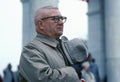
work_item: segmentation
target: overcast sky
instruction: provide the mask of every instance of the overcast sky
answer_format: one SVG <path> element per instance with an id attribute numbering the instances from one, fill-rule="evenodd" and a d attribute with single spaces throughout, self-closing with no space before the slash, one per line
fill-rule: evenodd
<path id="1" fill-rule="evenodd" d="M 13 71 L 15 71 L 17 68 L 17 64 L 18 66 L 21 51 L 22 41 L 22 5 L 20 1 L 21 0 L 1 0 L 0 5 L 0 38 L 0 74 L 4 73 L 3 72 L 3 69 L 5 69 L 8 63 L 11 63 L 13 67 Z M 77 0 L 60 0 L 60 2 L 59 6 L 62 13 L 62 14 L 68 18 L 65 24 L 64 31 L 64 35 L 68 37 L 70 39 L 77 37 L 87 39 L 87 14 L 86 16 L 87 10 L 87 4 L 88 3 Z"/>

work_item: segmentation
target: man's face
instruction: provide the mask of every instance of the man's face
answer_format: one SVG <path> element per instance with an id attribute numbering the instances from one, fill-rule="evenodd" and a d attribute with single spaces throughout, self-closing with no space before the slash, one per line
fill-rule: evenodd
<path id="1" fill-rule="evenodd" d="M 47 15 L 46 17 L 51 17 L 51 16 L 54 18 L 49 18 L 45 19 L 44 20 L 45 16 L 42 21 L 44 23 L 42 24 L 43 28 L 44 34 L 52 38 L 55 38 L 56 39 L 60 37 L 63 33 L 63 28 L 64 24 L 63 20 L 60 19 L 60 20 L 56 22 L 55 18 L 56 20 L 56 17 L 61 17 L 61 12 L 60 14 L 59 10 L 55 9 L 52 9 L 44 11 L 48 14 Z"/>

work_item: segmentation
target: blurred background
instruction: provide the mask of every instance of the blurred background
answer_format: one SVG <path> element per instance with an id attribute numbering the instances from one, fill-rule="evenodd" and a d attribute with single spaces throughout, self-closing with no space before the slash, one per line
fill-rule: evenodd
<path id="1" fill-rule="evenodd" d="M 18 66 L 21 51 L 22 43 L 22 5 L 20 1 L 21 0 L 1 0 L 0 5 L 0 12 L 1 10 L 0 15 L 0 39 L 1 37 L 0 42 L 0 75 L 2 74 L 3 76 L 3 70 L 7 67 L 8 63 L 11 63 L 13 67 L 12 69 L 15 71 L 16 69 L 17 71 L 17 64 Z"/>

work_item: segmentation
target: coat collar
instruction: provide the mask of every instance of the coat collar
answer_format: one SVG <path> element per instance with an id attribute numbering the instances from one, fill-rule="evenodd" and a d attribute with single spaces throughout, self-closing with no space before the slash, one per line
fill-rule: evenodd
<path id="1" fill-rule="evenodd" d="M 53 47 L 57 47 L 57 46 L 59 43 L 57 40 L 49 37 L 41 34 L 37 34 L 36 39 L 48 45 Z"/>
<path id="2" fill-rule="evenodd" d="M 38 39 L 37 40 L 42 42 L 52 47 L 56 48 L 58 46 L 59 42 L 58 40 L 50 38 L 50 37 L 40 34 L 37 34 L 36 38 L 34 39 Z M 66 58 L 67 57 L 69 62 L 71 63 L 69 64 L 73 64 L 71 59 L 66 49 L 65 44 L 65 43 L 68 41 L 61 39 L 61 45 L 65 54 L 66 54 Z"/>

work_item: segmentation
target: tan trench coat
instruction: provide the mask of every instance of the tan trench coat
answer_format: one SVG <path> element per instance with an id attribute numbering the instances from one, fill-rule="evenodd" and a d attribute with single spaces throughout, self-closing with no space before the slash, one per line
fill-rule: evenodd
<path id="1" fill-rule="evenodd" d="M 56 47 L 57 47 L 58 42 L 57 41 L 50 38 L 49 37 L 38 34 L 35 38 L 34 40 L 29 43 L 28 44 L 28 45 L 24 47 L 21 55 L 20 62 L 20 67 L 19 71 L 20 75 L 19 76 L 20 82 L 80 82 L 79 78 L 78 78 L 77 74 L 74 69 L 70 66 L 66 66 L 65 63 L 65 62 L 63 58 L 59 52 Z M 63 52 L 65 52 L 68 59 L 71 64 L 72 64 L 71 58 L 70 57 L 66 51 Z"/>

